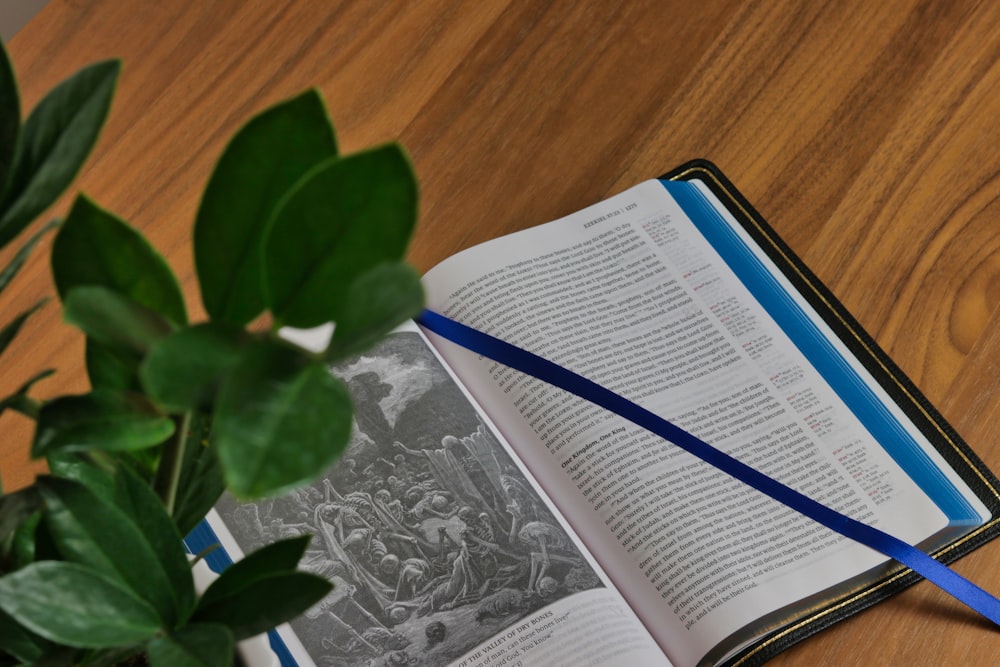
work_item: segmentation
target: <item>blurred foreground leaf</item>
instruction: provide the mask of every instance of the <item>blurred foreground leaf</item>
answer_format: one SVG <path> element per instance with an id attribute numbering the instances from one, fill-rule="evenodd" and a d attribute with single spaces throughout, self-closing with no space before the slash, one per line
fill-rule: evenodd
<path id="1" fill-rule="evenodd" d="M 304 176 L 283 200 L 270 225 L 264 249 L 265 285 L 268 306 L 280 325 L 309 328 L 334 320 L 346 301 L 348 288 L 359 276 L 382 263 L 400 260 L 404 254 L 417 217 L 417 186 L 409 161 L 397 145 L 388 145 L 361 153 L 324 162 Z"/>
<path id="2" fill-rule="evenodd" d="M 225 625 L 202 623 L 188 625 L 171 634 L 151 640 L 147 647 L 151 667 L 230 667 L 233 661 L 234 643 L 233 634 Z"/>
<path id="3" fill-rule="evenodd" d="M 241 497 L 256 497 L 275 493 L 314 478 L 329 466 L 346 446 L 351 427 L 351 402 L 345 384 L 330 374 L 324 364 L 279 341 L 262 340 L 245 347 L 238 362 L 227 375 L 219 391 L 214 418 L 212 436 L 229 489 Z"/>
<path id="4" fill-rule="evenodd" d="M 112 214 L 100 208 L 86 197 L 79 196 L 53 242 L 51 257 L 53 275 L 59 295 L 65 301 L 70 288 L 95 285 L 111 289 L 156 312 L 177 325 L 184 325 L 187 320 L 183 297 L 173 273 L 163 258 L 140 233 Z"/>
<path id="5" fill-rule="evenodd" d="M 49 640 L 76 647 L 122 646 L 144 641 L 154 636 L 160 629 L 160 621 L 152 608 L 120 584 L 88 567 L 73 563 L 43 560 L 0 578 L 0 608 L 31 631 Z"/>
<path id="6" fill-rule="evenodd" d="M 88 394 L 61 397 L 44 404 L 38 417 L 38 423 L 31 455 L 39 457 L 54 451 L 79 451 L 98 450 L 115 451 L 139 449 L 154 446 L 166 440 L 175 431 L 172 420 L 157 413 L 140 397 L 104 389 L 97 389 Z"/>
<path id="7" fill-rule="evenodd" d="M 21 131 L 9 180 L 0 203 L 0 248 L 4 245 L 54 202 L 73 179 L 92 149 L 109 110 L 112 96 L 120 69 L 119 61 L 104 61 L 82 69 L 48 93 L 30 114 Z"/>
<path id="8" fill-rule="evenodd" d="M 254 118 L 235 135 L 220 159 L 209 181 L 198 212 L 194 232 L 195 261 L 204 304 L 212 319 L 244 325 L 263 311 L 264 303 L 261 287 L 261 248 L 266 226 L 279 202 L 294 183 L 315 165 L 338 154 L 334 133 L 319 93 L 311 90 L 264 111 Z"/>

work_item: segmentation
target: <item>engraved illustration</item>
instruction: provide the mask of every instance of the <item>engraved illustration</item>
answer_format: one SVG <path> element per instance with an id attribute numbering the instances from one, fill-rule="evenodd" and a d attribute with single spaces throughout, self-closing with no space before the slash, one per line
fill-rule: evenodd
<path id="1" fill-rule="evenodd" d="M 280 498 L 241 504 L 226 496 L 216 508 L 245 553 L 269 542 L 309 532 L 314 535 L 301 566 L 334 581 L 334 591 L 291 625 L 306 648 L 320 666 L 445 665 L 537 610 L 571 594 L 604 585 L 417 333 L 394 333 L 369 353 L 331 369 L 347 383 L 355 402 L 355 426 L 350 446 L 333 469 L 312 485 Z"/>

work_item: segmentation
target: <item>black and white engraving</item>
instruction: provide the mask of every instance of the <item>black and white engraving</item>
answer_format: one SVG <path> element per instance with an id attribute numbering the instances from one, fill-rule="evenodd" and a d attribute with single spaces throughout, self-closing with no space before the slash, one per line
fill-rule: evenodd
<path id="1" fill-rule="evenodd" d="M 338 464 L 316 483 L 281 498 L 240 505 L 227 496 L 216 508 L 245 553 L 271 541 L 308 532 L 315 534 L 302 566 L 333 581 L 336 589 L 292 626 L 306 648 L 320 666 L 445 665 L 538 609 L 574 593 L 604 585 L 417 333 L 395 333 L 372 351 L 332 370 L 347 382 L 355 402 L 356 422 L 351 444 Z"/>

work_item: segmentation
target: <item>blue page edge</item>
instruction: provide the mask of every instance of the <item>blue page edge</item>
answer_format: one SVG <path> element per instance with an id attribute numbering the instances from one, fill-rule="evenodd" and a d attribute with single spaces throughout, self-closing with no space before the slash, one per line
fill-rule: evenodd
<path id="1" fill-rule="evenodd" d="M 880 445 L 948 517 L 950 526 L 977 526 L 983 523 L 979 514 L 958 489 L 941 471 L 896 418 L 837 350 L 798 304 L 778 282 L 760 259 L 734 230 L 694 182 L 659 180 L 661 184 L 687 215 L 704 238 L 718 253 L 738 278 L 782 329 L 807 359 L 819 372 Z"/>

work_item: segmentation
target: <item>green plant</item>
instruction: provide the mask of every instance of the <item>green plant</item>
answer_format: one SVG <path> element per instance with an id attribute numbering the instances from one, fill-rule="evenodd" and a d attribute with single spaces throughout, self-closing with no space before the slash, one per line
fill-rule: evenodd
<path id="1" fill-rule="evenodd" d="M 28 393 L 50 371 L 42 371 L 0 404 L 38 420 L 31 454 L 45 458 L 51 471 L 26 489 L 0 496 L 0 664 L 106 665 L 143 653 L 152 665 L 228 665 L 234 642 L 297 616 L 330 590 L 328 581 L 295 570 L 308 540 L 299 537 L 266 547 L 229 568 L 198 598 L 181 541 L 227 488 L 242 498 L 273 494 L 312 479 L 328 467 L 348 443 L 352 416 L 347 388 L 327 372 L 327 365 L 366 348 L 421 308 L 422 292 L 416 273 L 402 259 L 416 219 L 417 187 L 407 158 L 395 144 L 341 157 L 320 95 L 309 91 L 256 115 L 229 143 L 208 182 L 193 228 L 196 269 L 208 322 L 190 323 L 182 294 L 170 267 L 137 231 L 84 196 L 77 197 L 64 221 L 44 226 L 28 239 L 0 275 L 0 291 L 9 283 L 41 236 L 57 225 L 50 262 L 65 318 L 86 334 L 86 366 L 92 389 L 87 393 L 37 402 Z M 13 240 L 61 195 L 89 154 L 108 111 L 119 68 L 118 62 L 102 62 L 84 69 L 53 90 L 22 125 L 14 71 L 3 52 L 0 79 L 0 248 Z M 330 346 L 319 355 L 278 338 L 278 327 L 309 327 L 336 322 Z M 41 303 L 0 328 L 1 353 Z M 271 327 L 251 326 L 267 311 Z"/>

